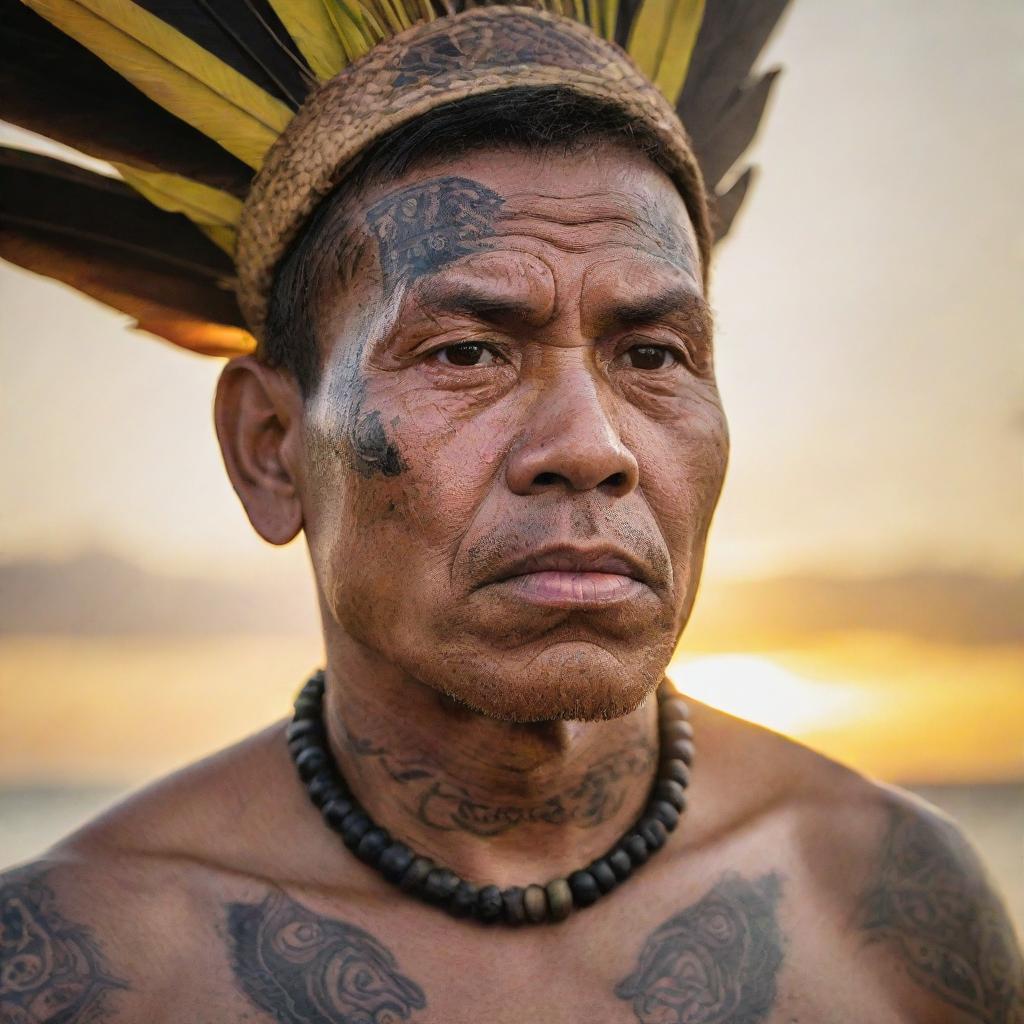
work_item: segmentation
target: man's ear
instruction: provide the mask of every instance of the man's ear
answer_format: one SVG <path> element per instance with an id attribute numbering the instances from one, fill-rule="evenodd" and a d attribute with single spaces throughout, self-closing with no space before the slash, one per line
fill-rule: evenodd
<path id="1" fill-rule="evenodd" d="M 229 360 L 219 377 L 214 406 L 215 427 L 229 478 L 255 530 L 270 544 L 284 544 L 293 539 L 304 525 L 298 483 L 303 401 L 298 386 L 290 375 L 264 365 L 251 355 Z"/>

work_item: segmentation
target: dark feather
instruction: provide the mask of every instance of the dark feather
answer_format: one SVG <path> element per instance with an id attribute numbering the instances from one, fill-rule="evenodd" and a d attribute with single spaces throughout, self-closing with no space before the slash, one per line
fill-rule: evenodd
<path id="1" fill-rule="evenodd" d="M 614 40 L 619 46 L 626 48 L 634 21 L 642 5 L 642 0 L 619 0 L 614 35 Z"/>
<path id="2" fill-rule="evenodd" d="M 123 163 L 141 170 L 160 170 L 178 174 L 242 197 L 246 194 L 253 171 L 203 134 L 157 105 L 93 54 L 16 0 L 0 0 L 0 118 L 62 143 L 98 159 Z"/>
<path id="3" fill-rule="evenodd" d="M 159 210 L 122 183 L 50 158 L 0 147 L 0 257 L 63 282 L 139 320 L 141 326 L 189 348 L 224 353 L 243 322 L 231 285 L 232 261 L 184 217 Z"/>
<path id="4" fill-rule="evenodd" d="M 138 4 L 220 59 L 269 93 L 295 109 L 299 107 L 315 82 L 313 75 L 294 47 L 290 37 L 266 0 L 133 0 Z"/>
<path id="5" fill-rule="evenodd" d="M 722 241 L 727 235 L 756 175 L 756 170 L 752 166 L 747 168 L 724 194 L 715 197 L 712 214 L 713 218 L 712 226 L 714 230 L 716 243 Z"/>
<path id="6" fill-rule="evenodd" d="M 698 151 L 710 153 L 708 141 L 715 133 L 719 120 L 746 83 L 754 63 L 787 6 L 789 0 L 708 0 L 684 87 L 677 104 L 677 110 Z"/>
<path id="7" fill-rule="evenodd" d="M 723 112 L 709 137 L 703 140 L 700 148 L 694 143 L 703 174 L 709 182 L 717 183 L 723 178 L 750 144 L 757 130 L 774 82 L 780 72 L 776 69 L 769 72 L 752 81 L 734 96 L 733 100 Z"/>

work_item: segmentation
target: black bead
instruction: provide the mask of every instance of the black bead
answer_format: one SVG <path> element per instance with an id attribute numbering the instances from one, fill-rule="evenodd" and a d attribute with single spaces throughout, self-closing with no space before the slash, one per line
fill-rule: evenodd
<path id="1" fill-rule="evenodd" d="M 651 803 L 647 810 L 647 814 L 661 822 L 669 832 L 673 831 L 678 824 L 680 816 L 679 813 L 673 805 L 663 800 L 658 800 Z"/>
<path id="2" fill-rule="evenodd" d="M 389 882 L 398 883 L 411 864 L 415 855 L 404 843 L 394 841 L 382 852 L 377 862 L 377 866 L 381 873 Z"/>
<path id="3" fill-rule="evenodd" d="M 326 801 L 322 808 L 322 815 L 329 826 L 336 831 L 340 830 L 342 822 L 352 811 L 357 809 L 356 805 L 349 799 L 345 797 L 339 797 Z"/>
<path id="4" fill-rule="evenodd" d="M 286 739 L 289 744 L 297 740 L 311 738 L 318 739 L 323 738 L 324 734 L 321 723 L 315 720 L 305 719 L 291 722 L 286 729 Z"/>
<path id="5" fill-rule="evenodd" d="M 678 811 L 682 811 L 686 804 L 686 796 L 683 787 L 669 779 L 659 779 L 654 787 L 654 800 L 663 800 L 669 803 Z"/>
<path id="6" fill-rule="evenodd" d="M 295 720 L 314 720 L 319 721 L 321 714 L 321 709 L 322 705 L 320 700 L 306 696 L 300 696 L 296 701 L 294 705 L 294 716 Z"/>
<path id="7" fill-rule="evenodd" d="M 355 850 L 362 838 L 372 828 L 372 822 L 366 814 L 358 810 L 354 810 L 342 822 L 340 831 L 345 845 L 350 849 Z"/>
<path id="8" fill-rule="evenodd" d="M 668 831 L 665 825 L 657 818 L 649 817 L 642 820 L 638 825 L 636 830 L 643 838 L 649 851 L 653 852 L 661 848 L 666 842 L 668 835 Z"/>
<path id="9" fill-rule="evenodd" d="M 663 724 L 660 730 L 660 736 L 663 748 L 674 743 L 684 741 L 688 742 L 692 739 L 693 731 L 689 723 L 685 721 L 674 721 Z"/>
<path id="10" fill-rule="evenodd" d="M 681 760 L 688 765 L 692 765 L 695 749 L 692 741 L 685 739 L 676 739 L 662 744 L 660 754 L 661 760 Z"/>
<path id="11" fill-rule="evenodd" d="M 619 882 L 624 881 L 631 874 L 633 866 L 630 856 L 623 849 L 619 848 L 607 855 L 606 859 Z"/>
<path id="12" fill-rule="evenodd" d="M 605 858 L 601 858 L 594 861 L 588 866 L 586 870 L 595 880 L 601 892 L 606 893 L 614 889 L 618 882 L 617 877 Z"/>
<path id="13" fill-rule="evenodd" d="M 460 881 L 449 901 L 447 909 L 454 917 L 465 917 L 472 913 L 477 898 L 478 890 L 476 886 L 466 881 Z"/>
<path id="14" fill-rule="evenodd" d="M 568 882 L 573 895 L 574 906 L 585 907 L 594 903 L 601 896 L 601 891 L 595 878 L 588 870 L 577 870 L 568 876 Z"/>
<path id="15" fill-rule="evenodd" d="M 460 879 L 454 872 L 445 868 L 434 868 L 427 876 L 422 886 L 422 895 L 431 903 L 446 903 L 451 897 L 458 886 Z"/>
<path id="16" fill-rule="evenodd" d="M 361 838 L 355 851 L 356 855 L 367 864 L 376 865 L 381 854 L 391 844 L 391 835 L 383 828 L 371 828 Z"/>
<path id="17" fill-rule="evenodd" d="M 686 789 L 690 782 L 690 770 L 686 763 L 678 759 L 673 759 L 662 762 L 658 770 L 658 779 L 670 779 Z"/>
<path id="18" fill-rule="evenodd" d="M 621 847 L 628 855 L 630 860 L 634 866 L 639 866 L 644 864 L 649 858 L 650 852 L 644 839 L 640 834 L 634 832 L 624 837 L 621 843 Z"/>
<path id="19" fill-rule="evenodd" d="M 405 892 L 419 892 L 427 877 L 435 866 L 433 862 L 427 858 L 421 857 L 415 857 L 402 877 L 399 885 Z"/>
<path id="20" fill-rule="evenodd" d="M 525 923 L 526 915 L 523 889 L 518 886 L 507 887 L 502 892 L 502 897 L 504 918 L 509 924 L 518 925 Z"/>
<path id="21" fill-rule="evenodd" d="M 303 781 L 307 781 L 328 766 L 327 754 L 320 748 L 305 748 L 295 758 L 295 765 Z"/>
<path id="22" fill-rule="evenodd" d="M 336 776 L 331 772 L 325 770 L 314 776 L 307 784 L 307 792 L 311 800 L 317 807 L 321 807 L 329 801 L 341 796 L 341 790 Z"/>
<path id="23" fill-rule="evenodd" d="M 488 885 L 478 891 L 474 912 L 477 919 L 485 923 L 492 923 L 502 915 L 504 905 L 501 891 L 496 885 Z"/>

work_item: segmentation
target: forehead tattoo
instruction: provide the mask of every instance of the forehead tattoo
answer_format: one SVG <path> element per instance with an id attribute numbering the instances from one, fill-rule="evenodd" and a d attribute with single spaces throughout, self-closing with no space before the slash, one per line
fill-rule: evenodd
<path id="1" fill-rule="evenodd" d="M 367 225 L 377 241 L 386 288 L 432 273 L 462 257 L 483 250 L 486 240 L 494 234 L 493 222 L 505 203 L 502 197 L 477 181 L 450 175 L 397 190 L 371 206 L 367 213 Z"/>

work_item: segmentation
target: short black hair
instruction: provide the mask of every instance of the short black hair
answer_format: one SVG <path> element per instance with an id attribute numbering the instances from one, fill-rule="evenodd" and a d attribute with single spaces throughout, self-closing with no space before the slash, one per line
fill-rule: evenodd
<path id="1" fill-rule="evenodd" d="M 279 264 L 270 294 L 265 332 L 257 354 L 265 364 L 290 371 L 306 397 L 315 391 L 320 371 L 320 353 L 317 330 L 319 303 L 328 279 L 344 271 L 347 226 L 344 215 L 352 200 L 368 187 L 394 181 L 417 167 L 442 159 L 453 159 L 472 151 L 493 148 L 519 149 L 534 152 L 554 150 L 571 153 L 600 140 L 623 143 L 649 157 L 654 163 L 668 171 L 661 143 L 651 131 L 610 102 L 582 96 L 564 87 L 509 88 L 460 99 L 434 109 L 385 135 L 359 157 L 345 174 L 342 183 L 316 208 Z"/>

